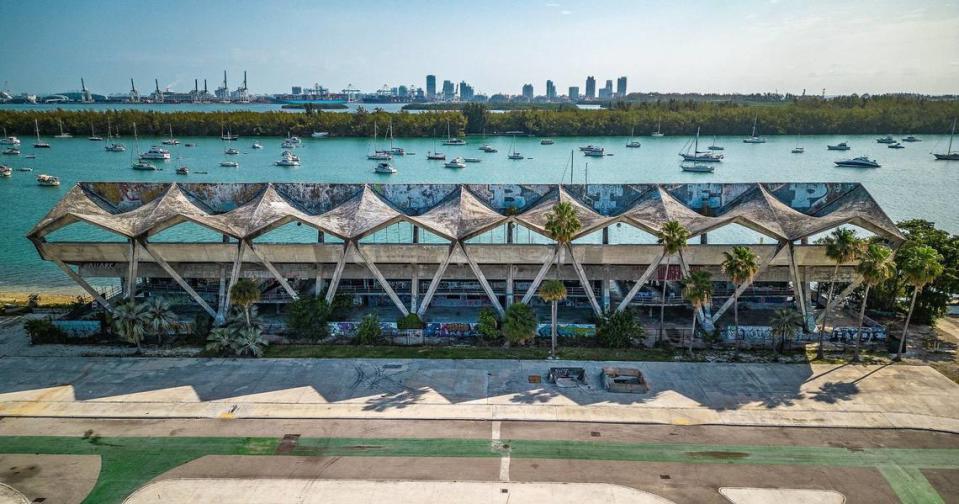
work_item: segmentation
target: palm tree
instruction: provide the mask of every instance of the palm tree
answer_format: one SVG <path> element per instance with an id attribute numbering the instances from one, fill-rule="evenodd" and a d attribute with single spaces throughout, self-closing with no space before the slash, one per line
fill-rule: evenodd
<path id="1" fill-rule="evenodd" d="M 235 345 L 235 329 L 228 327 L 219 327 L 211 330 L 207 339 L 206 350 L 217 353 L 222 354 L 228 350 L 232 350 Z"/>
<path id="2" fill-rule="evenodd" d="M 144 334 L 144 327 L 147 322 L 146 311 L 144 305 L 138 304 L 133 300 L 129 300 L 116 306 L 113 313 L 113 318 L 114 330 L 120 337 L 129 342 L 136 344 L 138 354 L 142 351 L 141 344 Z"/>
<path id="3" fill-rule="evenodd" d="M 841 227 L 834 230 L 825 240 L 827 257 L 833 260 L 835 264 L 831 280 L 821 328 L 819 334 L 819 338 L 817 352 L 817 359 L 824 359 L 823 339 L 827 322 L 829 305 L 831 304 L 840 265 L 854 259 L 861 249 L 861 241 L 851 229 Z"/>
<path id="4" fill-rule="evenodd" d="M 682 293 L 684 298 L 691 304 L 693 308 L 692 327 L 689 342 L 689 353 L 692 353 L 693 342 L 696 329 L 696 322 L 698 313 L 701 308 L 708 303 L 712 296 L 713 290 L 711 275 L 706 271 L 701 270 L 690 273 L 683 281 L 684 285 Z"/>
<path id="5" fill-rule="evenodd" d="M 932 282 L 943 273 L 944 269 L 942 264 L 943 256 L 930 246 L 925 245 L 910 247 L 900 253 L 905 255 L 903 259 L 900 273 L 907 284 L 913 286 L 913 292 L 907 317 L 903 329 L 897 354 L 895 360 L 901 360 L 908 328 L 918 294 L 926 285 Z"/>
<path id="6" fill-rule="evenodd" d="M 149 299 L 145 304 L 145 313 L 148 330 L 156 336 L 158 346 L 162 341 L 162 334 L 175 326 L 178 322 L 176 315 L 172 310 L 170 303 L 161 297 L 157 297 Z"/>
<path id="7" fill-rule="evenodd" d="M 860 358 L 860 349 L 862 334 L 862 327 L 869 294 L 872 287 L 876 286 L 893 277 L 895 273 L 895 264 L 892 251 L 888 246 L 877 243 L 872 243 L 862 252 L 857 270 L 863 278 L 865 289 L 860 310 L 858 321 L 857 336 L 854 351 L 853 362 L 858 362 Z"/>
<path id="8" fill-rule="evenodd" d="M 263 339 L 260 329 L 252 327 L 241 329 L 237 332 L 234 347 L 237 355 L 249 355 L 253 357 L 262 357 L 264 348 L 269 344 L 264 337 Z"/>
<path id="9" fill-rule="evenodd" d="M 544 228 L 550 238 L 556 242 L 557 246 L 557 269 L 559 262 L 559 251 L 563 246 L 567 245 L 572 241 L 572 237 L 581 229 L 581 223 L 575 212 L 573 205 L 569 202 L 559 202 L 553 206 L 550 212 L 546 214 L 546 221 Z"/>
<path id="10" fill-rule="evenodd" d="M 556 358 L 557 336 L 557 314 L 558 302 L 565 300 L 567 296 L 567 290 L 561 280 L 551 280 L 543 282 L 538 291 L 538 295 L 542 301 L 551 303 L 551 351 L 550 358 Z"/>
<path id="11" fill-rule="evenodd" d="M 728 276 L 734 284 L 734 316 L 736 348 L 737 353 L 740 348 L 738 314 L 738 290 L 739 286 L 744 284 L 752 279 L 757 273 L 759 269 L 759 265 L 757 256 L 750 248 L 743 246 L 736 246 L 730 251 L 724 252 L 724 260 L 721 266 L 723 273 Z"/>
<path id="12" fill-rule="evenodd" d="M 794 309 L 786 308 L 776 309 L 770 321 L 773 336 L 780 337 L 780 344 L 778 347 L 779 354 L 785 352 L 787 338 L 794 333 L 795 329 L 802 326 L 803 320 L 802 316 Z"/>
<path id="13" fill-rule="evenodd" d="M 255 282 L 247 278 L 240 278 L 233 286 L 230 291 L 230 299 L 243 308 L 244 314 L 246 321 L 247 327 L 251 327 L 250 311 L 250 307 L 260 300 L 260 291 Z"/>
<path id="14" fill-rule="evenodd" d="M 657 242 L 663 246 L 664 255 L 666 259 L 666 265 L 662 288 L 662 296 L 660 310 L 659 340 L 662 341 L 664 334 L 664 314 L 666 299 L 666 292 L 668 280 L 671 255 L 679 253 L 685 248 L 690 237 L 690 232 L 677 221 L 672 220 L 665 223 L 657 233 Z"/>

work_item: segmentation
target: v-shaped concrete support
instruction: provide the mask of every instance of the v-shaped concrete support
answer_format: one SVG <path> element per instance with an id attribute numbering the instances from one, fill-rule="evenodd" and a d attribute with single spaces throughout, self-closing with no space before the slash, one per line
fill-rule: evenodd
<path id="1" fill-rule="evenodd" d="M 232 288 L 236 283 L 238 281 L 242 264 L 243 249 L 244 243 L 242 240 L 237 242 L 237 250 L 233 265 L 229 282 L 226 289 L 225 301 L 222 306 L 222 311 L 216 315 L 216 319 L 217 323 L 223 323 L 229 310 L 231 303 L 231 292 Z"/>
<path id="2" fill-rule="evenodd" d="M 593 291 L 592 285 L 589 281 L 581 264 L 575 256 L 571 244 L 567 243 L 565 246 L 569 254 L 575 271 L 584 290 L 596 316 L 600 317 L 604 314 L 598 302 Z"/>
<path id="3" fill-rule="evenodd" d="M 328 304 L 332 302 L 338 288 L 338 285 L 340 281 L 350 249 L 352 246 L 352 241 L 346 241 L 343 245 L 342 253 L 338 261 L 326 293 L 325 299 Z"/>
<path id="4" fill-rule="evenodd" d="M 409 311 L 389 284 L 375 264 L 368 256 L 359 244 L 354 244 L 355 248 L 369 270 L 377 280 L 381 287 L 404 316 L 408 315 Z"/>
<path id="5" fill-rule="evenodd" d="M 493 304 L 498 314 L 502 317 L 506 314 L 502 306 L 482 271 L 466 250 L 462 242 L 457 242 L 474 274 L 477 278 L 488 297 Z"/>
<path id="6" fill-rule="evenodd" d="M 456 243 L 451 243 L 449 247 L 447 255 L 437 269 L 429 285 L 426 293 L 418 308 L 417 313 L 421 318 L 427 309 L 437 289 L 448 266 L 456 246 Z"/>
<path id="7" fill-rule="evenodd" d="M 646 269 L 617 307 L 616 310 L 618 312 L 624 310 L 629 304 L 642 287 L 642 286 L 646 284 L 651 276 L 661 263 L 665 255 L 665 252 L 661 250 L 651 263 L 650 263 Z"/>
<path id="8" fill-rule="evenodd" d="M 279 272 L 259 249 L 253 245 L 252 241 L 244 240 L 246 244 L 254 254 L 280 284 L 293 300 L 298 300 L 300 295 L 290 286 L 288 282 Z"/>
<path id="9" fill-rule="evenodd" d="M 158 252 L 144 240 L 139 240 L 140 245 L 154 260 L 161 268 L 165 270 L 182 289 L 202 308 L 212 317 L 216 318 L 217 312 L 179 275 L 174 268 L 163 259 Z"/>
<path id="10" fill-rule="evenodd" d="M 823 311 L 819 313 L 816 319 L 817 324 L 821 323 L 827 312 L 835 307 L 842 300 L 848 297 L 857 288 L 863 283 L 863 277 L 857 274 L 853 281 L 841 292 L 831 300 Z"/>
<path id="11" fill-rule="evenodd" d="M 747 281 L 737 287 L 732 296 L 726 300 L 722 306 L 715 313 L 712 318 L 714 324 L 718 321 L 723 314 L 727 310 L 732 306 L 734 302 L 747 288 L 751 286 L 755 279 L 764 272 L 771 262 L 786 248 L 787 242 L 780 241 L 774 253 L 762 261 L 759 266 L 755 275 Z"/>
<path id="12" fill-rule="evenodd" d="M 75 282 L 79 285 L 98 303 L 109 312 L 112 313 L 113 309 L 112 305 L 104 298 L 81 276 L 60 260 L 58 259 L 53 259 L 53 262 L 71 278 Z"/>
<path id="13" fill-rule="evenodd" d="M 528 304 L 529 302 L 536 293 L 539 286 L 548 272 L 560 250 L 558 245 L 554 247 L 534 279 L 526 293 L 524 295 L 521 301 L 524 304 Z"/>
<path id="14" fill-rule="evenodd" d="M 136 281 L 138 276 L 139 248 L 135 239 L 130 239 L 130 256 L 128 265 L 127 288 L 126 298 L 131 300 L 135 298 L 136 292 Z"/>

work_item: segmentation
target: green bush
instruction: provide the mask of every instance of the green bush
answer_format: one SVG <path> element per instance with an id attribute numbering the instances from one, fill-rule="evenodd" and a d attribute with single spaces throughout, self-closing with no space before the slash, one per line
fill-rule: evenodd
<path id="1" fill-rule="evenodd" d="M 531 308 L 525 304 L 521 303 L 514 303 L 507 308 L 503 322 L 503 334 L 507 341 L 511 345 L 522 345 L 530 341 L 535 337 L 537 326 L 537 322 L 535 314 Z"/>
<path id="2" fill-rule="evenodd" d="M 201 311 L 194 316 L 192 335 L 198 340 L 202 341 L 207 339 L 213 327 L 214 320 L 205 312 Z"/>
<path id="3" fill-rule="evenodd" d="M 354 305 L 352 296 L 341 294 L 339 295 L 335 295 L 331 303 L 331 311 L 329 319 L 333 321 L 339 321 L 346 320 L 350 312 Z"/>
<path id="4" fill-rule="evenodd" d="M 636 318 L 632 310 L 625 310 L 621 311 L 614 311 L 604 316 L 598 321 L 596 334 L 599 345 L 610 348 L 626 348 L 630 346 L 634 338 L 638 339 L 642 337 L 644 333 L 643 327 Z"/>
<path id="5" fill-rule="evenodd" d="M 397 327 L 399 330 L 403 330 L 422 329 L 425 325 L 424 323 L 416 313 L 410 313 L 405 316 L 397 320 Z"/>
<path id="6" fill-rule="evenodd" d="M 356 330 L 356 343 L 363 345 L 371 345 L 376 343 L 382 336 L 382 331 L 379 318 L 376 314 L 371 313 L 363 317 L 363 318 Z"/>
<path id="7" fill-rule="evenodd" d="M 501 334 L 499 328 L 499 322 L 495 311 L 489 308 L 483 308 L 479 314 L 477 327 L 477 331 L 483 340 L 489 342 L 493 342 L 501 339 Z"/>
<path id="8" fill-rule="evenodd" d="M 331 307 L 323 297 L 302 297 L 290 305 L 287 317 L 287 326 L 289 330 L 295 337 L 312 341 L 320 340 L 329 336 L 328 323 L 330 319 Z"/>
<path id="9" fill-rule="evenodd" d="M 66 342 L 66 334 L 56 326 L 48 319 L 32 319 L 24 322 L 24 327 L 29 337 L 32 344 L 61 344 Z"/>

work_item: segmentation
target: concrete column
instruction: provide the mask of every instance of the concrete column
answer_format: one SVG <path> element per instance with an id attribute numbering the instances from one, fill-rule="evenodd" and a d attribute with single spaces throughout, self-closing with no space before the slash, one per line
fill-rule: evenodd
<path id="1" fill-rule="evenodd" d="M 603 227 L 602 230 L 602 244 L 607 245 L 609 244 L 609 228 L 607 227 Z"/>
<path id="2" fill-rule="evenodd" d="M 317 241 L 317 243 L 325 243 L 325 236 L 323 232 L 318 230 Z"/>
<path id="3" fill-rule="evenodd" d="M 508 222 L 507 224 L 506 243 L 511 245 L 514 241 L 514 236 L 513 238 L 515 228 L 515 224 L 512 222 Z"/>
<path id="4" fill-rule="evenodd" d="M 511 264 L 507 264 L 506 291 L 506 305 L 507 307 L 513 304 L 514 300 L 514 282 L 515 266 Z"/>
<path id="5" fill-rule="evenodd" d="M 611 281 L 608 266 L 604 266 L 604 271 L 601 288 L 602 306 L 604 313 L 608 313 L 610 309 L 610 285 Z"/>
<path id="6" fill-rule="evenodd" d="M 318 297 L 322 294 L 324 287 L 323 271 L 324 269 L 322 264 L 316 264 L 315 282 L 314 291 L 314 296 Z"/>
<path id="7" fill-rule="evenodd" d="M 413 269 L 411 277 L 412 277 L 411 288 L 411 294 L 410 313 L 417 313 L 418 294 L 419 270 L 417 264 L 413 264 L 412 267 Z M 416 229 L 414 226 L 414 236 Z"/>
<path id="8" fill-rule="evenodd" d="M 700 244 L 705 245 L 709 244 L 708 243 L 708 234 L 706 233 L 702 233 L 700 236 Z"/>

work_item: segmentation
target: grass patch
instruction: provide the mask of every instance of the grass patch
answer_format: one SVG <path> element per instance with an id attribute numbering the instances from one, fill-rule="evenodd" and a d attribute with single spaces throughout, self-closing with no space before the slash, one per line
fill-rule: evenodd
<path id="1" fill-rule="evenodd" d="M 264 356 L 272 358 L 383 358 L 406 359 L 515 359 L 533 360 L 544 359 L 549 355 L 549 349 L 541 347 L 515 347 L 511 348 L 493 347 L 453 346 L 381 346 L 343 345 L 272 345 L 267 348 Z M 558 358 L 572 360 L 612 360 L 635 361 L 673 361 L 674 351 L 658 349 L 619 349 L 575 347 L 561 348 L 558 352 Z"/>

